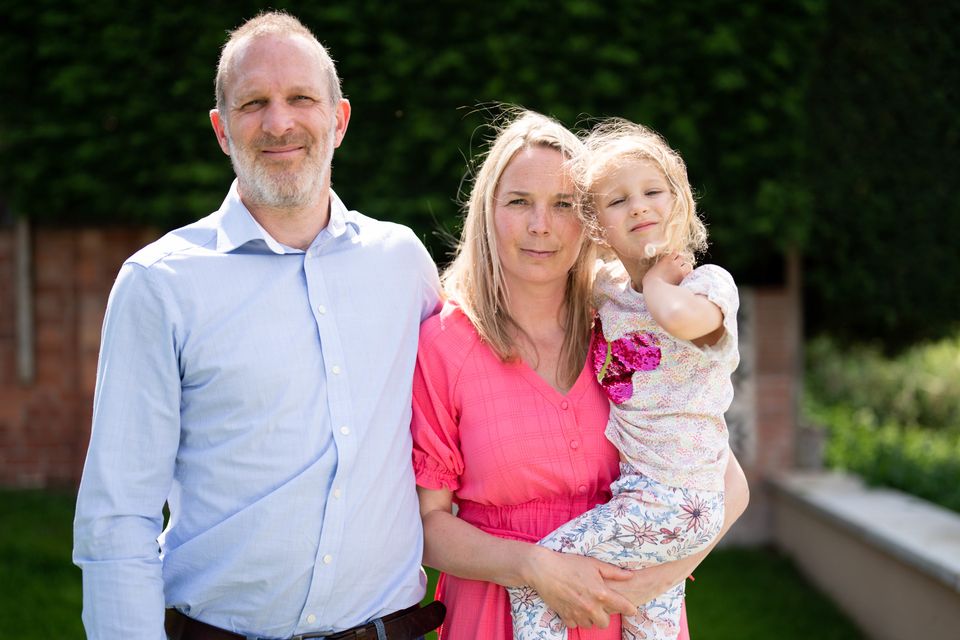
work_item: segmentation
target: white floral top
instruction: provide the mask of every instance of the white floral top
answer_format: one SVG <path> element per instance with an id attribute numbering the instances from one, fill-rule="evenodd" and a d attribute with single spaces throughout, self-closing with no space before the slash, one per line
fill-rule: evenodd
<path id="1" fill-rule="evenodd" d="M 728 437 L 724 415 L 732 400 L 733 389 L 730 377 L 739 362 L 736 315 L 739 305 L 737 288 L 730 274 L 716 264 L 697 267 L 679 285 L 706 297 L 721 309 L 725 333 L 715 345 L 701 348 L 688 341 L 675 338 L 656 323 L 647 309 L 643 294 L 635 291 L 623 266 L 618 261 L 603 265 L 598 272 L 594 294 L 598 310 L 590 356 L 594 371 L 612 403 L 606 436 L 638 471 L 665 485 L 702 490 L 721 491 L 727 461 Z"/>

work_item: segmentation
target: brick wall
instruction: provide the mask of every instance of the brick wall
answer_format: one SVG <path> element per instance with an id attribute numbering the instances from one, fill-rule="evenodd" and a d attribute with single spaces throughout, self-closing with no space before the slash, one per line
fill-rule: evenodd
<path id="1" fill-rule="evenodd" d="M 126 229 L 80 229 L 76 230 L 34 229 L 31 244 L 35 374 L 33 381 L 25 384 L 19 380 L 17 365 L 15 266 L 15 236 L 13 228 L 1 227 L 0 232 L 0 486 L 72 486 L 78 482 L 88 439 L 100 330 L 107 297 L 120 265 L 127 256 L 156 237 L 156 232 Z"/>
<path id="2" fill-rule="evenodd" d="M 70 486 L 78 483 L 88 440 L 101 322 L 110 288 L 123 259 L 157 236 L 149 231 L 124 229 L 34 230 L 32 245 L 36 374 L 33 383 L 22 385 L 17 378 L 13 230 L 0 227 L 0 486 Z M 795 419 L 796 398 L 799 391 L 800 315 L 795 288 L 761 288 L 742 291 L 749 310 L 741 336 L 750 335 L 742 374 L 749 377 L 749 401 L 741 424 L 731 426 L 731 437 L 751 484 L 751 507 L 729 538 L 736 542 L 749 543 L 767 540 L 773 527 L 764 481 L 781 470 L 794 467 L 796 430 Z"/>

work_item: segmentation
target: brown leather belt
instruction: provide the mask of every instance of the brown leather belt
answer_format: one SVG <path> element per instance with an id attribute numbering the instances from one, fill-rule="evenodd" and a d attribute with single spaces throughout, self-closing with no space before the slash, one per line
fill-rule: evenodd
<path id="1" fill-rule="evenodd" d="M 384 616 L 380 619 L 388 640 L 414 640 L 437 628 L 442 623 L 445 613 L 444 604 L 435 601 L 422 608 L 418 605 Z M 173 609 L 168 609 L 166 613 L 166 631 L 169 640 L 246 640 L 245 636 L 228 631 L 188 617 Z M 374 640 L 378 638 L 376 621 L 342 631 L 333 633 L 311 633 L 295 636 L 288 640 L 302 640 L 322 638 L 329 640 Z"/>

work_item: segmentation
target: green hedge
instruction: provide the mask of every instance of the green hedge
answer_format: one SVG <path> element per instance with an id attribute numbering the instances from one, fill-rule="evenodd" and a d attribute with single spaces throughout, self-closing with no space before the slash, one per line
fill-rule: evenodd
<path id="1" fill-rule="evenodd" d="M 958 174 L 960 122 L 956 117 L 960 16 L 956 3 L 721 0 L 674 4 L 647 0 L 507 0 L 475 6 L 450 0 L 395 2 L 356 0 L 336 3 L 272 2 L 299 15 L 333 51 L 354 109 L 352 125 L 335 161 L 334 185 L 354 208 L 415 227 L 442 261 L 445 252 L 430 232 L 457 227 L 457 193 L 467 159 L 483 147 L 490 102 L 512 102 L 555 115 L 569 125 L 589 124 L 591 117 L 620 115 L 658 128 L 684 156 L 714 243 L 708 258 L 729 267 L 741 283 L 781 282 L 782 249 L 799 246 L 807 257 L 809 329 L 859 339 L 879 337 L 889 346 L 950 331 L 960 316 L 959 253 L 953 247 L 960 221 L 950 176 Z M 171 227 L 195 219 L 218 206 L 232 173 L 207 124 L 214 67 L 225 33 L 267 4 L 246 0 L 186 5 L 108 0 L 0 0 L 0 69 L 0 199 L 10 215 L 25 215 L 42 224 L 145 223 Z"/>
<path id="2" fill-rule="evenodd" d="M 828 466 L 852 471 L 874 484 L 897 488 L 960 512 L 960 335 L 934 343 L 917 345 L 895 357 L 884 356 L 877 348 L 841 348 L 837 341 L 821 339 L 808 343 L 806 351 L 807 366 L 805 412 L 808 420 L 825 428 L 827 437 L 825 457 Z"/>
<path id="3" fill-rule="evenodd" d="M 816 423 L 824 426 L 828 437 L 825 452 L 825 463 L 831 468 L 847 470 L 861 476 L 870 484 L 898 489 L 960 513 L 960 430 L 932 431 L 914 426 L 907 427 L 888 423 L 876 424 L 870 416 L 843 405 L 825 406 L 809 401 L 806 408 L 808 416 Z"/>
<path id="4" fill-rule="evenodd" d="M 374 215 L 408 223 L 424 233 L 439 226 L 455 227 L 457 190 L 464 173 L 464 158 L 482 148 L 488 114 L 474 107 L 496 101 L 514 102 L 552 114 L 573 127 L 586 116 L 618 115 L 644 122 L 663 132 L 686 156 L 719 252 L 732 268 L 749 269 L 753 256 L 737 248 L 746 240 L 767 257 L 805 234 L 806 189 L 800 171 L 803 90 L 810 56 L 821 28 L 822 1 L 791 3 L 772 12 L 764 1 L 708 1 L 691 5 L 636 1 L 496 2 L 472 7 L 459 2 L 386 2 L 360 0 L 347 3 L 273 3 L 294 10 L 331 49 L 354 107 L 352 126 L 335 162 L 334 181 L 349 203 Z M 213 71 L 224 32 L 257 12 L 258 2 L 216 2 L 176 8 L 162 3 L 4 0 L 3 94 L 18 97 L 0 106 L 0 161 L 7 168 L 0 177 L 0 188 L 13 210 L 42 222 L 152 222 L 169 227 L 195 218 L 218 205 L 231 173 L 208 127 Z"/>

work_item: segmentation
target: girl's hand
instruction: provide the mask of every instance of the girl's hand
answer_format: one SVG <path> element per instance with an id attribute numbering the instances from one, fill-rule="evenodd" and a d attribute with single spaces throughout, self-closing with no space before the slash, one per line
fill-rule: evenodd
<path id="1" fill-rule="evenodd" d="M 657 261 L 647 272 L 643 277 L 644 287 L 649 278 L 656 278 L 672 285 L 678 285 L 692 270 L 692 261 L 686 256 L 680 253 L 674 253 L 661 256 Z"/>
<path id="2" fill-rule="evenodd" d="M 587 557 L 556 552 L 542 547 L 532 547 L 529 585 L 537 590 L 548 606 L 557 613 L 568 628 L 608 628 L 611 614 L 631 615 L 636 612 L 636 606 L 626 597 L 609 586 L 631 580 L 633 572 Z"/>

